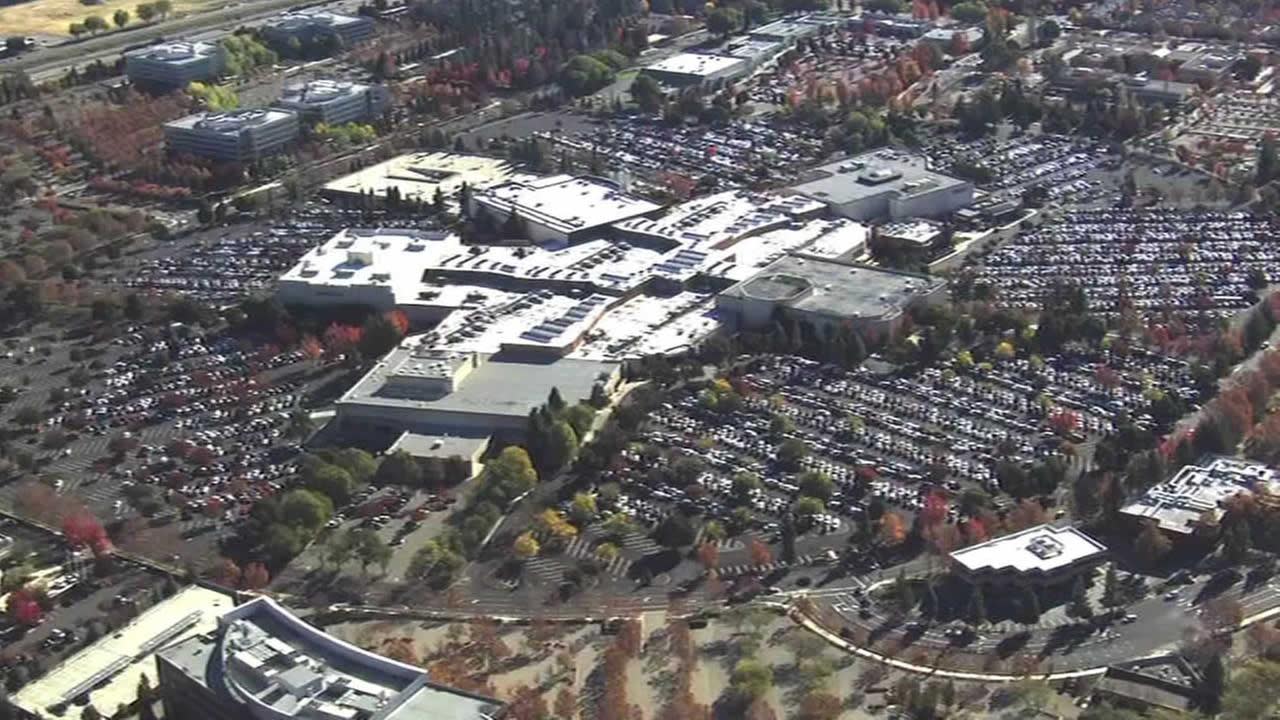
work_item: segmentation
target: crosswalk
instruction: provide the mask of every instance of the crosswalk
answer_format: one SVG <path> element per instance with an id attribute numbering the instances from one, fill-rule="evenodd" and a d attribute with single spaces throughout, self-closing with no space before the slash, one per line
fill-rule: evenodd
<path id="1" fill-rule="evenodd" d="M 797 557 L 794 562 L 776 561 L 760 564 L 745 563 L 726 566 L 719 569 L 718 574 L 723 577 L 732 577 L 749 574 L 763 575 L 796 566 L 803 566 L 813 562 L 814 556 L 810 555 L 802 555 Z"/>

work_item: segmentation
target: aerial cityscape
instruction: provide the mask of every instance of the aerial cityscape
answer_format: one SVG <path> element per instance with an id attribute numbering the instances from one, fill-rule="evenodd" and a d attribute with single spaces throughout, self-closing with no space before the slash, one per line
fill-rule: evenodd
<path id="1" fill-rule="evenodd" d="M 0 3 L 0 720 L 1280 720 L 1280 3 L 1194 0 L 312 0 L 8 0 Z"/>

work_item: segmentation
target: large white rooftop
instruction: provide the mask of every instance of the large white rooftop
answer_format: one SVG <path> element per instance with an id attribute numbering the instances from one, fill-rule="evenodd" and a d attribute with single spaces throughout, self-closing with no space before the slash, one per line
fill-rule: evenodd
<path id="1" fill-rule="evenodd" d="M 68 716 L 54 714 L 50 708 L 67 705 L 84 697 L 106 717 L 122 704 L 135 701 L 140 678 L 145 674 L 154 687 L 157 681 L 153 656 L 160 648 L 214 630 L 220 616 L 234 608 L 233 599 L 228 595 L 196 586 L 190 586 L 144 612 L 126 626 L 74 654 L 47 674 L 23 687 L 10 701 L 34 715 L 51 720 Z M 75 716 L 81 711 L 73 706 Z"/>
<path id="2" fill-rule="evenodd" d="M 473 197 L 476 203 L 505 214 L 515 211 L 524 220 L 566 234 L 605 226 L 659 210 L 661 206 L 622 190 L 613 182 L 591 177 L 577 177 L 569 175 L 557 175 L 538 179 L 511 180 L 475 193 Z"/>
<path id="3" fill-rule="evenodd" d="M 508 180 L 529 180 L 536 176 L 517 171 L 509 161 L 488 157 L 446 152 L 430 152 L 406 154 L 363 169 L 327 183 L 324 187 L 325 192 L 352 195 L 371 192 L 377 197 L 384 197 L 388 189 L 395 187 L 404 199 L 431 202 L 438 188 L 451 205 L 456 205 L 456 194 L 464 183 L 475 189 L 480 190 Z"/>
<path id="4" fill-rule="evenodd" d="M 124 54 L 126 58 L 140 58 L 162 63 L 182 64 L 200 60 L 212 55 L 218 54 L 221 50 L 220 46 L 215 43 L 200 41 L 175 41 L 159 43 L 128 51 Z"/>
<path id="5" fill-rule="evenodd" d="M 1200 464 L 1184 466 L 1169 480 L 1151 488 L 1138 499 L 1122 508 L 1120 512 L 1133 517 L 1154 520 L 1162 530 L 1182 534 L 1192 533 L 1202 523 L 1216 525 L 1223 517 L 1225 502 L 1242 493 L 1265 492 L 1271 494 L 1280 493 L 1280 471 L 1260 463 L 1223 456 L 1216 456 L 1202 460 Z"/>
<path id="6" fill-rule="evenodd" d="M 724 55 L 717 55 L 697 53 L 681 53 L 664 59 L 645 67 L 649 71 L 704 77 L 708 77 L 746 67 L 747 61 L 743 58 Z"/>
<path id="7" fill-rule="evenodd" d="M 952 560 L 968 572 L 976 574 L 1004 572 L 1050 574 L 1078 563 L 1101 557 L 1108 550 L 1102 544 L 1072 526 L 1056 527 L 1045 524 L 954 551 L 951 555 Z"/>

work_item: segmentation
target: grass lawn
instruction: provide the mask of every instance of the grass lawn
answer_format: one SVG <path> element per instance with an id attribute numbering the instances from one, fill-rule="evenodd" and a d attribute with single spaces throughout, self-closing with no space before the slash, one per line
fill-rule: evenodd
<path id="1" fill-rule="evenodd" d="M 84 5 L 78 0 L 34 0 L 24 3 L 0 7 L 0 25 L 6 36 L 49 35 L 70 36 L 69 27 L 72 22 L 80 22 L 90 15 L 99 15 L 114 29 L 111 18 L 117 9 L 124 9 L 130 13 L 132 25 L 137 23 L 135 8 L 141 0 L 107 0 L 97 5 Z M 218 0 L 173 0 L 173 10 L 170 17 L 192 10 L 213 6 Z"/>

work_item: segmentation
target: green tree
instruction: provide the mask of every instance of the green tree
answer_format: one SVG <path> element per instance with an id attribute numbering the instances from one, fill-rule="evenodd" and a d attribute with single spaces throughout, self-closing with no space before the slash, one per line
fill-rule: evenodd
<path id="1" fill-rule="evenodd" d="M 423 468 L 414 457 L 404 450 L 398 450 L 383 458 L 375 475 L 375 481 L 380 485 L 394 485 L 404 487 L 419 487 L 423 481 Z"/>
<path id="2" fill-rule="evenodd" d="M 801 474 L 797 483 L 801 494 L 825 501 L 830 499 L 835 489 L 835 484 L 828 475 L 815 471 L 808 471 Z"/>
<path id="3" fill-rule="evenodd" d="M 130 15 L 128 11 L 122 8 L 115 11 L 113 15 L 113 22 L 117 28 L 123 28 L 130 22 Z"/>
<path id="4" fill-rule="evenodd" d="M 359 348 L 362 355 L 367 358 L 381 357 L 396 347 L 404 336 L 400 329 L 386 315 L 378 314 L 369 317 L 363 325 Z"/>
<path id="5" fill-rule="evenodd" d="M 952 6 L 951 10 L 951 14 L 954 19 L 959 22 L 968 25 L 975 25 L 983 22 L 986 17 L 986 10 L 981 6 L 974 2 L 961 2 Z"/>
<path id="6" fill-rule="evenodd" d="M 310 531 L 315 531 L 324 525 L 332 516 L 334 507 L 332 501 L 327 497 L 321 494 L 310 490 L 299 489 L 291 491 L 283 496 L 280 509 L 281 517 L 289 526 Z"/>
<path id="7" fill-rule="evenodd" d="M 777 454 L 778 460 L 786 466 L 793 468 L 797 467 L 802 459 L 808 455 L 809 450 L 807 446 L 803 441 L 793 438 L 789 438 L 781 442 L 778 447 Z"/>
<path id="8" fill-rule="evenodd" d="M 561 419 L 552 424 L 548 438 L 547 455 L 548 469 L 556 470 L 568 466 L 577 457 L 579 446 L 578 436 L 568 422 Z"/>
<path id="9" fill-rule="evenodd" d="M 319 467 L 305 479 L 305 486 L 309 489 L 322 494 L 331 500 L 333 505 L 338 506 L 344 505 L 350 500 L 355 484 L 349 472 L 339 466 L 324 464 Z"/>
<path id="10" fill-rule="evenodd" d="M 1219 693 L 1222 699 L 1221 717 L 1233 720 L 1260 720 L 1274 718 L 1280 709 L 1280 697 L 1275 690 L 1280 684 L 1280 662 L 1256 659 L 1245 662 L 1231 673 L 1230 680 L 1225 683 L 1225 692 Z M 1208 695 L 1212 688 L 1207 688 L 1203 695 Z M 1206 666 L 1206 676 L 1211 672 Z"/>
<path id="11" fill-rule="evenodd" d="M 668 548 L 675 549 L 691 545 L 696 538 L 696 532 L 688 517 L 679 512 L 674 512 L 666 517 L 654 531 L 654 539 L 661 545 Z"/>
<path id="12" fill-rule="evenodd" d="M 109 27 L 107 22 L 101 16 L 93 15 L 88 17 L 83 21 L 83 25 L 86 30 L 92 33 L 104 31 Z"/>
<path id="13" fill-rule="evenodd" d="M 629 91 L 631 98 L 642 111 L 649 114 L 656 113 L 661 110 L 665 95 L 659 83 L 649 75 L 642 73 L 633 81 Z"/>
<path id="14" fill-rule="evenodd" d="M 158 14 L 153 3 L 143 3 L 135 6 L 135 15 L 143 22 L 148 23 L 152 21 Z"/>
<path id="15" fill-rule="evenodd" d="M 966 615 L 966 619 L 970 624 L 977 625 L 982 625 L 986 623 L 987 619 L 984 594 L 980 586 L 974 586 L 971 593 L 969 605 Z"/>
<path id="16" fill-rule="evenodd" d="M 706 21 L 707 30 L 713 34 L 727 37 L 740 27 L 742 21 L 740 12 L 732 8 L 717 8 L 708 14 Z"/>
<path id="17" fill-rule="evenodd" d="M 773 686 L 773 672 L 770 666 L 760 661 L 748 658 L 739 661 L 734 667 L 731 677 L 731 687 L 740 696 L 752 701 L 762 697 L 768 693 Z"/>
<path id="18" fill-rule="evenodd" d="M 368 529 L 356 529 L 351 532 L 355 556 L 361 567 L 362 574 L 367 575 L 369 565 L 379 565 L 384 571 L 392 556 L 392 550 L 375 531 Z"/>

